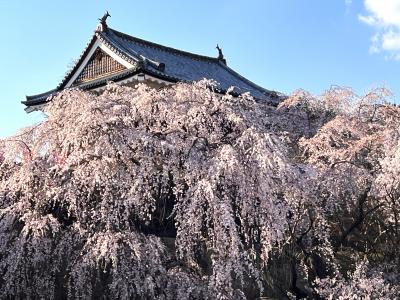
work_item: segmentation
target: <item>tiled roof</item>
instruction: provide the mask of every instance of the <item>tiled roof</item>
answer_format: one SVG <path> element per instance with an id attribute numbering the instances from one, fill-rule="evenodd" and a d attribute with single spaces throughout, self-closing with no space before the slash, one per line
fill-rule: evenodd
<path id="1" fill-rule="evenodd" d="M 167 76 L 178 81 L 188 81 L 188 82 L 200 80 L 204 78 L 216 80 L 219 83 L 221 90 L 226 90 L 231 86 L 235 87 L 234 91 L 238 93 L 250 92 L 255 97 L 261 99 L 270 98 L 271 92 L 251 82 L 231 69 L 221 60 L 217 58 L 202 56 L 160 45 L 127 35 L 123 33 L 110 29 L 100 34 L 108 41 L 116 46 L 123 52 L 134 58 L 149 62 L 144 64 L 144 68 L 154 72 L 162 76 Z M 160 63 L 164 68 L 159 67 Z"/>
<path id="2" fill-rule="evenodd" d="M 77 63 L 65 77 L 56 89 L 39 95 L 32 96 L 28 96 L 23 103 L 28 106 L 40 104 L 45 102 L 48 96 L 65 88 L 65 86 L 79 67 L 89 52 L 96 39 L 100 39 L 104 43 L 114 52 L 122 58 L 136 66 L 134 69 L 127 70 L 127 74 L 143 72 L 168 81 L 175 82 L 181 81 L 192 82 L 206 78 L 215 80 L 219 85 L 220 91 L 225 91 L 230 87 L 234 87 L 233 93 L 238 94 L 249 92 L 254 97 L 260 100 L 276 103 L 280 101 L 280 97 L 277 93 L 265 89 L 253 83 L 237 73 L 227 66 L 224 59 L 204 56 L 183 51 L 161 45 L 130 36 L 107 27 L 102 30 L 98 30 L 88 43 Z M 112 76 L 105 78 L 108 80 L 101 80 L 86 84 L 81 88 L 88 89 L 107 83 L 105 81 L 121 79 L 121 73 L 118 78 Z"/>

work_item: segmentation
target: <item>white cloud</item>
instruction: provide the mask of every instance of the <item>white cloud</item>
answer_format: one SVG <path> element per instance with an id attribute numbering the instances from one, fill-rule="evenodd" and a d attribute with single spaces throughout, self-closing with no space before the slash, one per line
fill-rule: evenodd
<path id="1" fill-rule="evenodd" d="M 379 46 L 380 40 L 380 35 L 378 34 L 376 34 L 372 36 L 371 40 L 370 53 L 375 54 L 380 52 L 380 44 Z"/>
<path id="2" fill-rule="evenodd" d="M 377 24 L 376 21 L 376 19 L 372 16 L 367 16 L 359 15 L 358 17 L 360 21 L 361 21 L 367 24 L 368 25 L 372 26 Z"/>
<path id="3" fill-rule="evenodd" d="M 367 11 L 367 15 L 359 15 L 358 17 L 360 21 L 374 28 L 375 32 L 371 40 L 370 52 L 375 53 L 386 52 L 386 57 L 397 60 L 400 60 L 400 0 L 364 0 L 364 5 Z"/>
<path id="4" fill-rule="evenodd" d="M 382 35 L 382 48 L 386 50 L 392 50 L 392 51 L 400 49 L 400 35 L 398 32 L 388 31 Z"/>

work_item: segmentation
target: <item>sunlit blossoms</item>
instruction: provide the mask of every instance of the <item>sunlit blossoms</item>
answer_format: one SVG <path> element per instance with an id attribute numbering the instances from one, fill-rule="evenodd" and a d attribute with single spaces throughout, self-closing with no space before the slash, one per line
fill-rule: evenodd
<path id="1" fill-rule="evenodd" d="M 194 84 L 180 84 L 161 90 L 155 90 L 143 85 L 132 88 L 109 84 L 104 94 L 96 95 L 77 90 L 67 90 L 54 97 L 45 109 L 46 121 L 0 142 L 0 298 L 43 299 L 253 299 L 260 296 L 283 297 L 340 297 L 353 300 L 337 290 L 339 286 L 347 286 L 350 292 L 359 283 L 376 282 L 386 289 L 379 294 L 390 298 L 399 289 L 394 279 L 397 271 L 375 273 L 389 258 L 392 266 L 398 262 L 400 184 L 394 179 L 400 172 L 398 145 L 400 112 L 397 107 L 385 103 L 388 93 L 381 88 L 359 98 L 349 89 L 333 88 L 319 98 L 302 91 L 296 92 L 277 107 L 255 101 L 247 94 L 237 97 L 215 93 L 213 81 L 202 81 Z"/>

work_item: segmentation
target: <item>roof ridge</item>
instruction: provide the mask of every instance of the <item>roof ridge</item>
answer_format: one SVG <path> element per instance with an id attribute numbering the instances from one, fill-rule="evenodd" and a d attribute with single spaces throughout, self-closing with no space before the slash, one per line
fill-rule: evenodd
<path id="1" fill-rule="evenodd" d="M 220 62 L 221 67 L 225 68 L 227 71 L 243 80 L 244 81 L 255 88 L 256 88 L 265 92 L 266 93 L 274 93 L 274 91 L 266 89 L 259 85 L 251 81 L 234 70 L 225 64 L 221 62 L 221 64 Z"/>
<path id="2" fill-rule="evenodd" d="M 91 48 L 95 42 L 96 38 L 96 32 L 94 32 L 91 37 L 89 41 L 86 44 L 84 49 L 81 53 L 79 57 L 75 62 L 75 63 L 65 74 L 63 78 L 56 88 L 56 90 L 59 90 L 63 88 L 73 74 L 78 68 L 80 64 L 81 64 Z"/>
<path id="3" fill-rule="evenodd" d="M 187 51 L 181 50 L 168 46 L 167 46 L 149 41 L 136 37 L 130 35 L 116 30 L 109 27 L 107 29 L 111 31 L 113 33 L 120 37 L 149 46 L 154 48 L 161 49 L 165 51 L 173 52 L 184 56 L 190 56 L 194 58 L 208 60 L 213 62 L 217 62 L 221 61 L 218 58 L 189 52 Z"/>
<path id="4" fill-rule="evenodd" d="M 117 41 L 111 37 L 103 33 L 105 32 L 96 32 L 96 37 L 103 42 L 109 47 L 111 51 L 112 51 L 123 59 L 133 64 L 137 63 L 141 63 L 143 60 L 138 53 L 135 52 L 134 55 L 127 49 Z"/>
<path id="5" fill-rule="evenodd" d="M 44 92 L 39 94 L 28 96 L 26 96 L 27 101 L 28 100 L 36 98 L 41 98 L 46 96 L 52 93 L 57 91 L 57 89 L 52 89 L 52 90 Z"/>

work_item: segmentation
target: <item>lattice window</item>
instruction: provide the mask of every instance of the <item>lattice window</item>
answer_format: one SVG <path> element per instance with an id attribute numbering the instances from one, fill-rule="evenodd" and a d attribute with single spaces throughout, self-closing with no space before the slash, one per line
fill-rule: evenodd
<path id="1" fill-rule="evenodd" d="M 126 69 L 123 65 L 118 62 L 99 48 L 98 48 L 93 55 L 86 66 L 82 71 L 73 84 L 77 84 L 88 81 L 108 75 Z"/>

